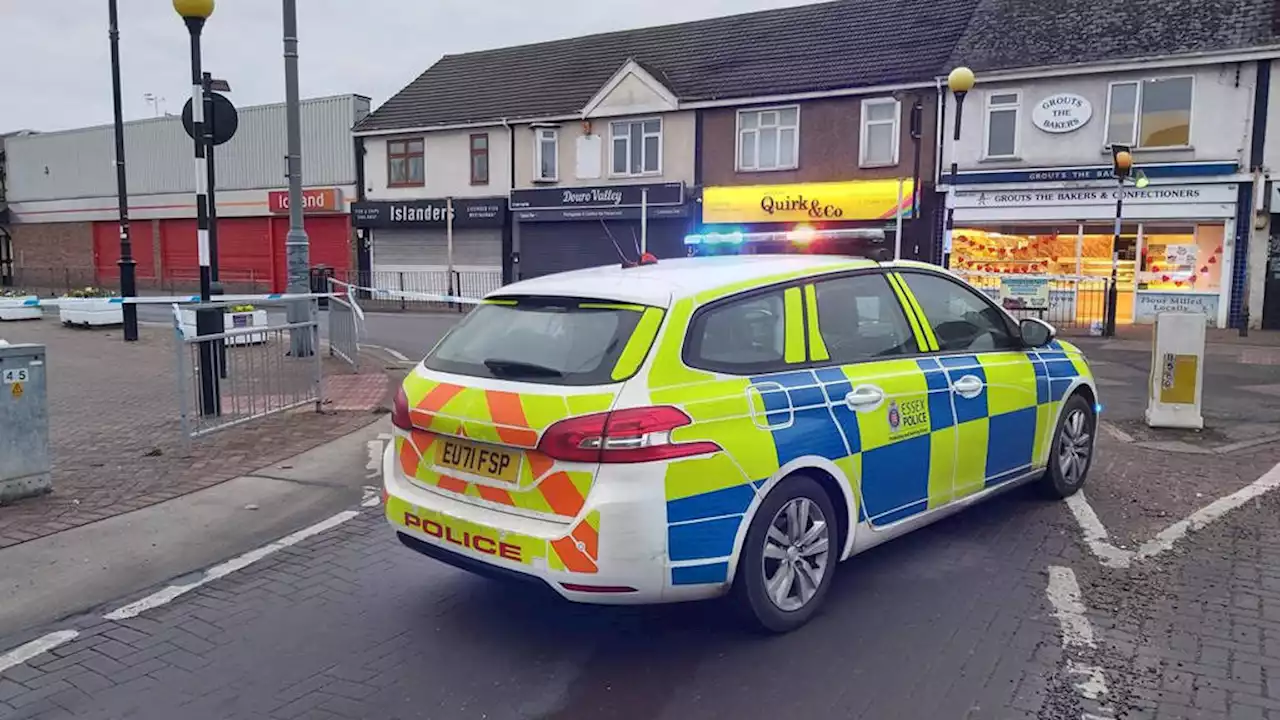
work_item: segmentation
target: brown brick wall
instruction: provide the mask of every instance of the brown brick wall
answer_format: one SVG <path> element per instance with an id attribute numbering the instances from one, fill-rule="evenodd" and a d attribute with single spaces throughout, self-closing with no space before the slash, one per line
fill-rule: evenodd
<path id="1" fill-rule="evenodd" d="M 9 227 L 12 239 L 16 285 L 35 292 L 56 293 L 72 288 L 95 284 L 96 280 L 93 265 L 93 234 L 91 222 L 14 224 Z"/>
<path id="2" fill-rule="evenodd" d="M 703 111 L 702 153 L 702 177 L 704 185 L 713 186 L 818 182 L 912 177 L 914 161 L 914 145 L 910 135 L 910 111 L 916 95 L 908 91 L 900 96 L 901 107 L 899 164 L 895 166 L 868 168 L 859 167 L 861 97 L 832 98 L 800 102 L 800 132 L 799 167 L 794 170 L 759 172 L 736 172 L 736 133 L 737 111 L 746 107 L 720 108 Z M 932 178 L 936 119 L 936 97 L 931 89 L 919 92 L 923 107 L 923 119 L 921 179 Z"/>

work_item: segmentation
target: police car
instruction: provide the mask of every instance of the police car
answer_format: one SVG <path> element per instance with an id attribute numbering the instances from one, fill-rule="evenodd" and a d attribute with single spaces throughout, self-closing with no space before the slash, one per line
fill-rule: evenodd
<path id="1" fill-rule="evenodd" d="M 648 603 L 699 600 L 731 593 L 752 620 L 769 631 L 788 631 L 809 620 L 829 590 L 838 562 L 1023 482 L 1036 482 L 1056 498 L 1073 494 L 1084 484 L 1094 451 L 1097 390 L 1083 355 L 1038 319 L 1015 320 L 981 293 L 934 265 L 807 255 L 689 257 L 629 267 L 600 267 L 517 282 L 490 295 L 446 336 L 404 382 L 393 407 L 394 439 L 384 458 L 386 514 L 402 543 L 424 554 L 473 571 L 546 584 L 568 600 L 597 603 Z"/>

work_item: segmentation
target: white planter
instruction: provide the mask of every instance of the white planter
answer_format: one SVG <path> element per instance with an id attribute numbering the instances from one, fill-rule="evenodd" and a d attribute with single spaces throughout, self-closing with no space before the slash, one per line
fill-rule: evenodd
<path id="1" fill-rule="evenodd" d="M 58 299 L 60 320 L 63 324 L 70 325 L 95 326 L 110 326 L 123 324 L 123 305 L 120 301 L 112 302 L 113 298 L 77 298 L 63 297 Z"/>
<path id="2" fill-rule="evenodd" d="M 34 295 L 26 295 L 28 296 L 9 297 L 0 298 L 0 321 L 32 320 L 42 318 L 43 314 L 42 308 L 37 305 L 26 305 L 26 303 L 37 301 L 38 297 Z"/>
<path id="3" fill-rule="evenodd" d="M 266 310 L 255 310 L 250 312 L 230 313 L 224 313 L 224 330 L 228 332 L 253 327 L 265 327 L 268 323 Z M 256 332 L 234 335 L 226 339 L 227 345 L 248 345 L 265 343 L 267 339 L 265 331 L 261 333 Z M 192 309 L 181 309 L 181 330 L 185 338 L 193 338 L 198 336 L 196 329 L 196 312 Z"/>

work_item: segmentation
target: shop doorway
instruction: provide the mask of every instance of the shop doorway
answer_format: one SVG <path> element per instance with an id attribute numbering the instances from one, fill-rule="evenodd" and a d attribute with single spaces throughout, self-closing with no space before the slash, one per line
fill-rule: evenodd
<path id="1" fill-rule="evenodd" d="M 1280 235 L 1272 234 L 1269 239 L 1269 248 L 1266 269 L 1266 276 L 1262 325 L 1263 329 L 1280 329 Z"/>

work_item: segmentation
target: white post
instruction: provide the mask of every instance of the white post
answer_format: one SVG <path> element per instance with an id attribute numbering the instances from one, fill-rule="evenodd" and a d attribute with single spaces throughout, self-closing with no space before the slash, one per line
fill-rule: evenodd
<path id="1" fill-rule="evenodd" d="M 904 188 L 903 179 L 899 177 L 898 192 L 898 202 L 897 206 L 895 238 L 893 259 L 898 261 L 901 257 L 902 233 L 903 227 L 902 208 L 902 204 L 904 197 Z"/>
<path id="2" fill-rule="evenodd" d="M 640 246 L 641 256 L 647 251 L 647 188 L 643 188 L 641 195 L 641 223 Z"/>
<path id="3" fill-rule="evenodd" d="M 454 262 L 453 223 L 453 210 L 452 197 L 446 198 L 446 229 L 447 251 L 447 264 L 448 270 L 451 275 L 454 268 Z"/>

